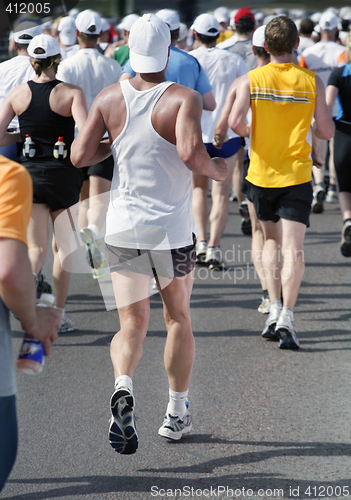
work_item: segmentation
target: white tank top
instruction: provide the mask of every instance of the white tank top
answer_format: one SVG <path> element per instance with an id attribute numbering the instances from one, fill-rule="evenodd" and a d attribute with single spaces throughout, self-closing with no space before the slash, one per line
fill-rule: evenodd
<path id="1" fill-rule="evenodd" d="M 170 143 L 160 136 L 153 127 L 151 119 L 154 106 L 166 90 L 174 82 L 164 82 L 146 91 L 139 91 L 133 88 L 128 79 L 120 83 L 126 106 L 126 121 L 123 129 L 111 146 L 115 163 L 106 222 L 106 243 L 115 246 L 132 248 L 166 250 L 184 247 L 193 244 L 192 234 L 197 232 L 192 213 L 192 174 L 179 157 L 176 146 Z"/>

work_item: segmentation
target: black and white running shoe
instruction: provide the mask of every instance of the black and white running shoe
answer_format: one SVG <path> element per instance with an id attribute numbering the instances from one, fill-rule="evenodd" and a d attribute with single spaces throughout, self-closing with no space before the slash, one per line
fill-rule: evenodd
<path id="1" fill-rule="evenodd" d="M 134 405 L 134 398 L 130 391 L 124 387 L 115 391 L 111 398 L 110 406 L 111 406 L 111 414 L 109 433 L 109 442 L 116 452 L 122 454 L 131 454 L 135 453 L 138 447 L 138 439 L 135 426 Z"/>

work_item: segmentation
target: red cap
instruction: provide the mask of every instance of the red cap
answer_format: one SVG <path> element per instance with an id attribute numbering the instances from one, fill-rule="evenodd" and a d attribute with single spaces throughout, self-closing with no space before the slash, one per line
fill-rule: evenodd
<path id="1" fill-rule="evenodd" d="M 59 136 L 58 139 L 59 142 L 63 142 L 63 137 L 61 136 Z"/>
<path id="2" fill-rule="evenodd" d="M 255 19 L 254 15 L 251 9 L 246 7 L 242 8 L 240 8 L 235 15 L 234 22 L 236 23 L 243 17 L 247 17 L 254 21 Z"/>

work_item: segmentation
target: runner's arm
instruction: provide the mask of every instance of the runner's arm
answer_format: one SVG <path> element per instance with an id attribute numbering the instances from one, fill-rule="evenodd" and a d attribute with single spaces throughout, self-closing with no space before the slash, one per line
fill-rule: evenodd
<path id="1" fill-rule="evenodd" d="M 110 141 L 100 141 L 106 132 L 106 126 L 99 108 L 101 97 L 98 96 L 93 103 L 86 120 L 72 144 L 71 149 L 71 161 L 76 168 L 80 168 L 100 163 L 111 155 Z"/>
<path id="2" fill-rule="evenodd" d="M 221 181 L 225 179 L 227 175 L 227 165 L 224 159 L 220 158 L 212 160 L 208 154 L 202 140 L 201 120 L 202 108 L 202 100 L 199 93 L 191 91 L 186 91 L 177 115 L 175 130 L 177 150 L 180 158 L 190 170 L 209 177 L 217 181 Z"/>
<path id="3" fill-rule="evenodd" d="M 327 106 L 324 85 L 321 79 L 316 75 L 316 101 L 314 115 L 315 120 L 313 127 L 314 132 L 317 138 L 321 139 L 330 140 L 334 135 L 335 127 L 331 115 Z"/>
<path id="4" fill-rule="evenodd" d="M 15 115 L 15 113 L 11 104 L 10 94 L 5 100 L 0 110 L 0 146 L 2 147 L 11 145 L 17 142 L 21 141 L 21 134 L 18 132 L 10 133 L 6 131 L 8 127 Z"/>
<path id="5" fill-rule="evenodd" d="M 250 97 L 250 81 L 248 75 L 243 75 L 240 80 L 237 87 L 236 98 L 234 102 L 233 106 L 228 119 L 228 123 L 231 129 L 237 134 L 241 137 L 249 137 L 249 128 L 246 123 L 246 119 L 247 113 L 250 107 L 251 100 Z"/>

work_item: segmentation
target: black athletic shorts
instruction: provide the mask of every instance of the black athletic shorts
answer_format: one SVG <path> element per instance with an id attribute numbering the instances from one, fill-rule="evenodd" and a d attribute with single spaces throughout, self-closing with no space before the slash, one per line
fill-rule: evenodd
<path id="1" fill-rule="evenodd" d="M 33 203 L 38 203 L 47 204 L 50 208 L 52 212 L 62 209 L 66 209 L 78 202 L 83 180 L 82 172 L 74 167 L 62 168 L 64 167 L 44 167 L 24 164 L 32 178 L 33 186 Z"/>
<path id="2" fill-rule="evenodd" d="M 253 203 L 257 216 L 259 220 L 277 222 L 281 218 L 302 223 L 309 227 L 309 218 L 311 207 L 313 194 L 312 183 L 309 182 L 298 185 L 281 188 L 266 188 L 255 186 L 247 180 L 247 190 L 246 195 L 249 200 Z"/>
<path id="3" fill-rule="evenodd" d="M 339 192 L 346 192 L 351 193 L 351 126 L 347 127 L 345 126 L 342 128 L 336 121 L 336 127 L 334 139 L 334 161 L 339 187 Z"/>
<path id="4" fill-rule="evenodd" d="M 82 168 L 84 180 L 88 180 L 90 175 L 94 175 L 105 179 L 111 181 L 113 176 L 114 163 L 114 159 L 112 155 L 106 159 L 102 162 L 98 164 L 87 167 Z"/>
<path id="5" fill-rule="evenodd" d="M 136 273 L 155 277 L 159 276 L 171 279 L 186 276 L 194 269 L 196 261 L 196 237 L 193 233 L 193 244 L 188 246 L 177 249 L 154 251 L 155 250 L 133 249 L 120 247 L 116 247 L 106 244 L 110 269 L 111 272 L 125 270 L 129 270 Z"/>

